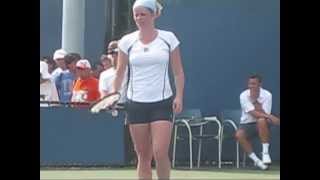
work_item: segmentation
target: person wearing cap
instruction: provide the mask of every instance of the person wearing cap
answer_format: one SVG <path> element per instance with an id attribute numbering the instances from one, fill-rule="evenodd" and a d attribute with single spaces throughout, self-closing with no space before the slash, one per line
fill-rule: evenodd
<path id="1" fill-rule="evenodd" d="M 53 80 L 54 81 L 58 92 L 59 98 L 61 102 L 70 102 L 70 101 L 72 94 L 72 87 L 74 79 L 73 75 L 70 72 L 66 63 L 65 58 L 68 53 L 64 50 L 63 49 L 59 49 L 55 51 L 53 58 L 56 63 L 58 67 L 52 72 L 52 76 Z"/>
<path id="2" fill-rule="evenodd" d="M 160 16 L 162 7 L 156 0 L 135 0 L 133 7 L 133 16 L 138 30 L 123 36 L 119 42 L 118 63 L 112 92 L 118 92 L 121 87 L 127 65 L 129 68 L 129 78 L 127 92 L 127 101 L 126 105 L 130 132 L 138 159 L 137 172 L 140 179 L 152 179 L 151 161 L 153 157 L 156 164 L 156 171 L 159 179 L 170 179 L 170 162 L 168 153 L 171 139 L 173 114 L 182 112 L 183 107 L 184 73 L 180 55 L 179 45 L 180 43 L 176 36 L 171 32 L 155 28 L 155 20 Z M 171 68 L 174 76 L 176 93 L 173 93 L 169 79 L 169 68 Z"/>
<path id="3" fill-rule="evenodd" d="M 55 54 L 55 58 L 57 62 L 57 64 L 60 63 L 60 65 L 61 71 L 54 78 L 55 83 L 57 88 L 60 101 L 65 103 L 71 101 L 72 93 L 74 82 L 76 78 L 76 67 L 75 69 L 76 62 L 82 57 L 77 53 L 69 53 L 65 54 L 65 51 L 57 51 Z"/>
<path id="4" fill-rule="evenodd" d="M 40 101 L 59 101 L 57 90 L 54 83 L 52 81 L 51 76 L 48 71 L 48 65 L 46 62 L 42 61 L 40 61 Z M 47 104 L 40 104 L 41 107 L 46 107 L 49 105 Z"/>
<path id="5" fill-rule="evenodd" d="M 92 76 L 91 71 L 91 67 L 90 62 L 86 59 L 80 59 L 76 64 L 76 70 L 78 78 L 75 83 L 73 89 L 72 102 L 93 102 L 99 99 L 100 98 L 100 94 L 98 88 L 99 80 Z"/>
<path id="6" fill-rule="evenodd" d="M 54 54 L 53 59 L 56 63 L 57 64 L 57 68 L 53 71 L 51 75 L 52 75 L 53 79 L 54 79 L 63 71 L 67 69 L 64 59 L 64 58 L 67 53 L 66 51 L 62 49 L 57 49 L 59 50 L 56 50 Z"/>
<path id="7" fill-rule="evenodd" d="M 119 52 L 118 45 L 118 41 L 114 40 L 110 42 L 109 43 L 107 51 L 107 55 L 110 60 L 111 58 L 111 62 L 114 68 L 116 68 L 118 63 L 117 64 L 118 58 L 118 50 Z"/>
<path id="8" fill-rule="evenodd" d="M 118 41 L 116 40 L 112 40 L 114 41 L 109 42 L 107 49 L 107 54 L 113 55 L 117 55 L 118 53 Z"/>
<path id="9" fill-rule="evenodd" d="M 106 52 L 106 54 L 101 55 L 100 60 L 103 65 L 105 70 L 106 70 L 112 67 L 116 68 L 116 62 L 118 51 L 118 47 L 117 43 L 119 43 L 115 40 L 114 40 L 110 42 L 109 43 Z"/>
<path id="10" fill-rule="evenodd" d="M 111 92 L 115 75 L 117 65 L 118 57 L 118 50 L 117 41 L 111 41 L 108 46 L 108 55 L 104 55 L 102 56 L 106 61 L 110 61 L 111 65 L 111 67 L 102 72 L 99 79 L 99 90 L 101 97 L 101 98 L 107 95 Z M 124 79 L 120 90 L 119 91 L 121 95 L 121 99 L 118 101 L 121 103 L 125 102 L 126 98 L 125 90 L 126 90 L 127 77 L 125 77 L 125 81 Z"/>

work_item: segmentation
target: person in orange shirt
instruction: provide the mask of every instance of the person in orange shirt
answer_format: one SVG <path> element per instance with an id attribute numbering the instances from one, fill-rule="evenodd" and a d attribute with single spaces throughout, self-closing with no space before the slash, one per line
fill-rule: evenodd
<path id="1" fill-rule="evenodd" d="M 78 78 L 75 83 L 73 89 L 72 102 L 88 102 L 90 103 L 95 101 L 99 99 L 100 98 L 100 94 L 98 88 L 99 84 L 99 80 L 92 76 L 91 71 L 91 66 L 89 61 L 85 59 L 80 59 L 76 64 L 76 71 Z"/>

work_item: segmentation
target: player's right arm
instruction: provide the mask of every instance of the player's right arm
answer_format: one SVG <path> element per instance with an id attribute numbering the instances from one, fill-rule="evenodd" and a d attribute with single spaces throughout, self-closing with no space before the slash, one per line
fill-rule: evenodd
<path id="1" fill-rule="evenodd" d="M 121 88 L 122 82 L 124 78 L 125 71 L 128 64 L 128 55 L 125 53 L 120 49 L 118 53 L 118 64 L 116 69 L 116 73 L 111 92 L 119 92 L 120 88 Z"/>

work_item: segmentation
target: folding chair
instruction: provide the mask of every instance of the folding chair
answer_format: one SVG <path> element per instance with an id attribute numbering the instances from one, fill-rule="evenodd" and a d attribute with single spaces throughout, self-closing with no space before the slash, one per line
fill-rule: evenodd
<path id="1" fill-rule="evenodd" d="M 214 116 L 210 117 L 202 117 L 200 109 L 187 109 L 180 113 L 181 114 L 175 116 L 174 119 L 174 135 L 173 152 L 172 165 L 173 169 L 175 166 L 176 144 L 178 139 L 183 139 L 181 140 L 188 138 L 189 142 L 189 157 L 190 169 L 194 168 L 193 167 L 192 152 L 193 154 L 192 144 L 192 140 L 194 140 L 198 141 L 198 151 L 197 166 L 199 169 L 200 165 L 202 146 L 202 140 L 209 140 L 213 139 L 218 141 L 218 165 L 220 169 L 221 167 L 221 140 L 220 136 L 221 132 L 221 124 L 219 120 Z M 218 133 L 216 134 L 212 134 L 204 133 L 204 126 L 209 125 L 207 124 L 213 123 L 217 124 L 218 128 Z M 187 137 L 183 137 L 183 135 L 178 135 L 178 129 L 179 127 L 183 127 L 187 128 L 188 132 L 188 136 Z M 199 128 L 199 135 L 196 135 L 192 133 L 192 129 L 194 129 L 195 128 Z"/>

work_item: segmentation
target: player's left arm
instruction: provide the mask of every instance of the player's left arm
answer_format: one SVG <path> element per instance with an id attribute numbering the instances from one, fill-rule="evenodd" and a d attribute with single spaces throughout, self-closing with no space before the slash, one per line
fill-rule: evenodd
<path id="1" fill-rule="evenodd" d="M 173 109 L 175 113 L 179 113 L 182 111 L 183 107 L 183 101 L 184 87 L 185 79 L 182 62 L 181 63 L 181 58 L 179 46 L 178 45 L 171 53 L 171 65 L 174 76 L 175 82 L 176 92 L 176 96 L 173 103 Z"/>

